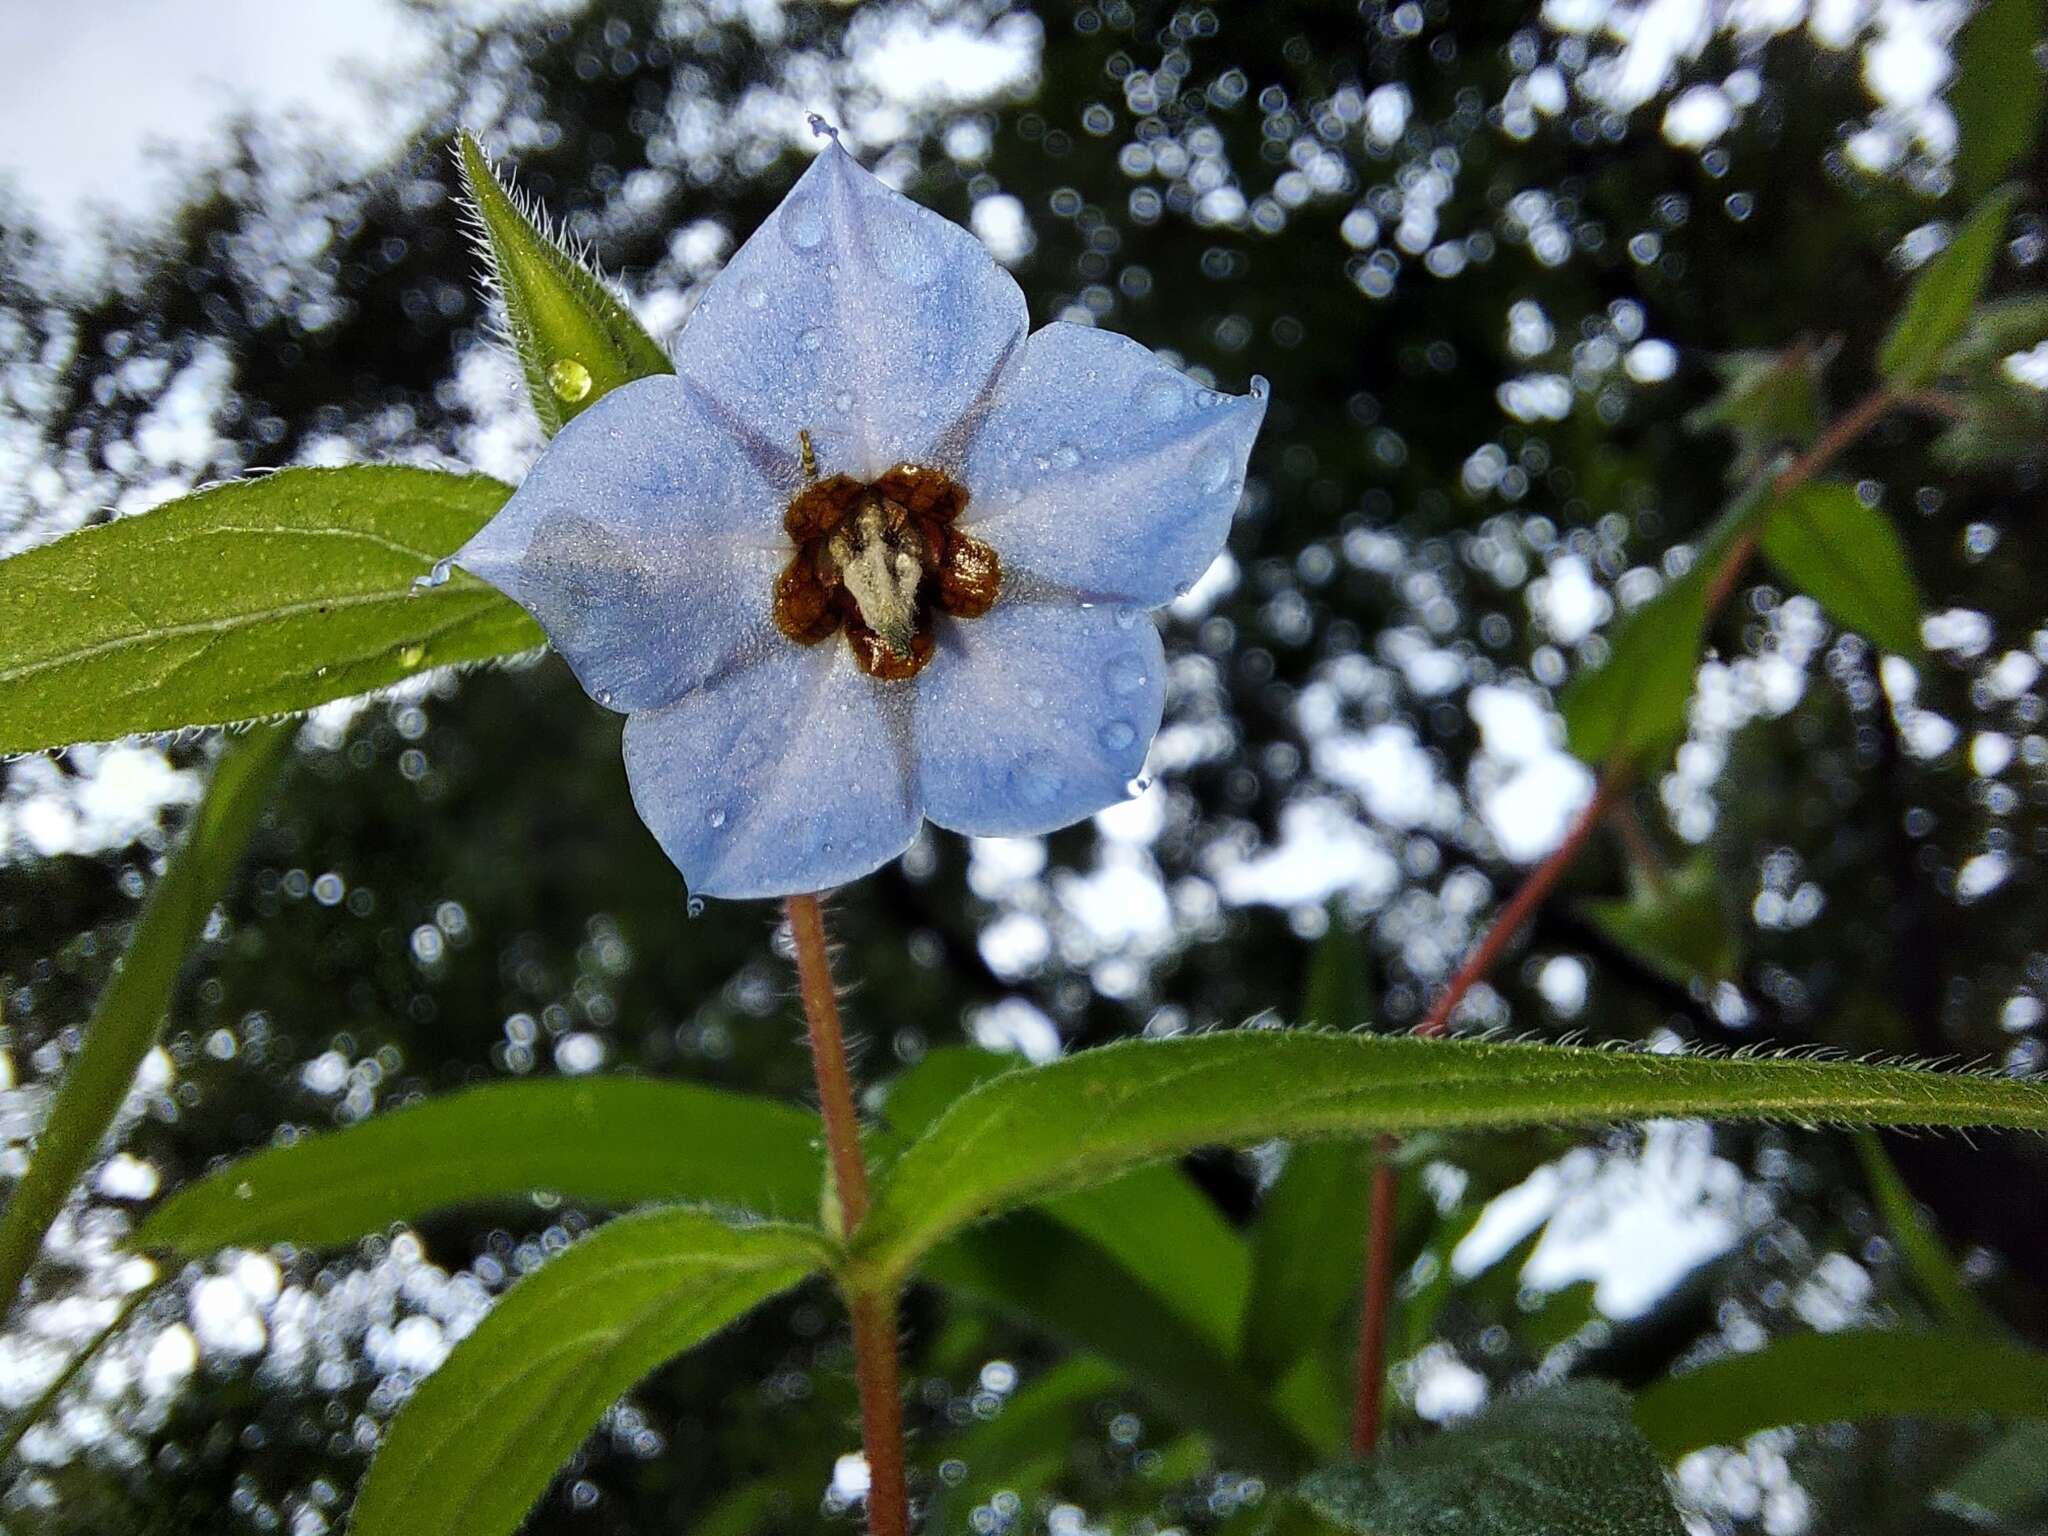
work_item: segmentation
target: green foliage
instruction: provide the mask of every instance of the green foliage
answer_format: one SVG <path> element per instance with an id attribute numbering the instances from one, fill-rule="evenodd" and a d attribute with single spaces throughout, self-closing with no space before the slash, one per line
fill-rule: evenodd
<path id="1" fill-rule="evenodd" d="M 534 1191 L 554 1191 L 585 1202 L 622 1206 L 649 1201 L 689 1201 L 731 1205 L 769 1216 L 814 1220 L 822 1167 L 815 1116 L 793 1106 L 698 1085 L 610 1076 L 489 1084 L 375 1117 L 355 1126 L 257 1152 L 179 1190 L 154 1211 L 133 1236 L 135 1246 L 197 1257 L 224 1247 L 285 1243 L 313 1247 L 343 1243 L 448 1206 L 520 1198 Z"/>
<path id="2" fill-rule="evenodd" d="M 1774 500 L 1766 512 L 1761 544 L 1767 558 L 1792 585 L 1817 601 L 1839 623 L 1858 632 L 1882 649 L 1909 657 L 1921 656 L 1922 601 L 1895 526 L 1882 512 L 1866 504 L 1853 487 L 1835 482 L 1809 482 Z"/>
<path id="3" fill-rule="evenodd" d="M 1954 168 L 1961 193 L 1972 200 L 1981 198 L 2029 154 L 2038 141 L 2047 97 L 2037 51 L 2043 39 L 2044 15 L 2041 0 L 1984 0 L 1962 29 L 1957 49 L 1958 76 L 1948 96 L 1960 130 Z"/>
<path id="4" fill-rule="evenodd" d="M 1610 653 L 1601 666 L 1576 674 L 1559 699 L 1571 752 L 1593 765 L 1660 756 L 1684 734 L 1685 715 L 1706 629 L 1709 573 L 1702 563 L 1624 619 L 1612 636 Z"/>
<path id="5" fill-rule="evenodd" d="M 1016 1391 L 995 1418 L 970 1425 L 933 1448 L 938 1465 L 955 1464 L 964 1470 L 958 1481 L 942 1480 L 935 1492 L 932 1531 L 969 1530 L 969 1512 L 1006 1489 L 1016 1495 L 1026 1509 L 1065 1469 L 1087 1409 L 1120 1385 L 1115 1371 L 1082 1355 L 1060 1363 Z"/>
<path id="6" fill-rule="evenodd" d="M 1278 1375 L 1309 1351 L 1326 1346 L 1338 1322 L 1357 1299 L 1365 1247 L 1366 1199 L 1371 1167 L 1370 1147 L 1356 1142 L 1308 1143 L 1292 1147 L 1279 1175 L 1263 1199 L 1252 1232 L 1253 1291 L 1245 1312 L 1241 1353 L 1247 1370 Z"/>
<path id="7" fill-rule="evenodd" d="M 1660 878 L 1638 877 L 1629 897 L 1586 903 L 1586 916 L 1615 943 L 1681 986 L 1697 980 L 1727 981 L 1735 978 L 1740 966 L 1740 942 L 1727 916 L 1717 867 L 1711 853 L 1703 849 Z"/>
<path id="8" fill-rule="evenodd" d="M 1826 359 L 1824 353 L 1803 345 L 1786 351 L 1742 350 L 1715 357 L 1712 364 L 1722 384 L 1716 396 L 1687 415 L 1685 425 L 1696 434 L 1724 430 L 1734 438 L 1738 450 L 1730 469 L 1730 479 L 1747 484 L 1762 473 L 1772 452 L 1785 445 L 1803 448 L 1811 443 L 1820 430 L 1820 378 Z"/>
<path id="9" fill-rule="evenodd" d="M 504 308 L 506 328 L 521 365 L 535 411 L 549 436 L 612 390 L 641 377 L 674 372 L 671 362 L 622 302 L 587 266 L 545 230 L 497 176 L 473 134 L 462 133 L 457 150 L 468 200 L 480 234 L 479 247 L 486 258 Z"/>
<path id="10" fill-rule="evenodd" d="M 1862 1330 L 1782 1338 L 1753 1353 L 1728 1357 L 1650 1386 L 1636 1399 L 1636 1421 L 1667 1461 L 1708 1445 L 1738 1445 L 1748 1436 L 1771 1428 L 1902 1416 L 1949 1419 L 1988 1414 L 2016 1418 L 2048 1416 L 2048 1355 L 1971 1334 L 1919 1334 Z"/>
<path id="11" fill-rule="evenodd" d="M 1953 419 L 1933 446 L 1935 457 L 1951 469 L 1989 469 L 2039 454 L 2048 438 L 2048 393 L 2022 384 L 2005 371 L 2005 359 L 2048 340 L 2048 296 L 2025 295 L 1980 304 L 1961 342 L 1951 352 L 1944 367 L 1943 392 Z"/>
<path id="12" fill-rule="evenodd" d="M 1245 1145 L 1287 1137 L 1361 1137 L 1380 1132 L 1608 1122 L 1673 1115 L 1846 1124 L 1992 1125 L 2048 1130 L 2048 1086 L 2010 1079 L 1798 1059 L 1712 1058 L 1517 1044 L 1258 1030 L 1112 1045 L 997 1078 L 964 1096 L 905 1151 L 884 1177 L 854 1246 L 854 1260 L 867 1273 L 901 1276 L 944 1236 L 984 1217 L 1104 1181 L 1135 1166 L 1210 1145 Z"/>
<path id="13" fill-rule="evenodd" d="M 243 854 L 297 732 L 288 727 L 260 727 L 226 743 L 182 846 L 149 896 L 120 965 L 101 994 L 79 1050 L 55 1098 L 29 1164 L 0 1218 L 0 1314 L 10 1309 L 56 1215 L 106 1135 L 158 1033 L 184 964 Z"/>
<path id="14" fill-rule="evenodd" d="M 538 647 L 543 637 L 527 615 L 486 585 L 460 572 L 438 589 L 413 585 L 488 520 L 510 493 L 492 478 L 397 466 L 290 469 L 196 493 L 153 511 L 74 533 L 0 562 L 0 753 L 47 749 L 90 740 L 281 715 L 395 683 L 432 667 L 482 660 Z"/>
<path id="15" fill-rule="evenodd" d="M 655 1368 L 704 1340 L 767 1298 L 800 1282 L 829 1259 L 829 1245 L 812 1229 L 776 1225 L 735 1227 L 698 1212 L 671 1208 L 612 1221 L 517 1284 L 427 1379 L 394 1419 L 355 1504 L 351 1528 L 359 1536 L 415 1536 L 422 1532 L 461 1532 L 465 1536 L 501 1536 L 515 1530 L 555 1473 L 622 1393 Z"/>
<path id="16" fill-rule="evenodd" d="M 1930 1500 L 1934 1506 L 1957 1514 L 1977 1526 L 1990 1527 L 2038 1514 L 2048 1503 L 2048 1420 L 2017 1424 L 2005 1432 L 1992 1446 L 1949 1478 Z"/>
<path id="17" fill-rule="evenodd" d="M 1980 1298 L 1965 1285 L 1961 1272 L 1938 1235 L 1911 1195 L 1877 1135 L 1865 1131 L 1853 1138 L 1874 1202 L 1915 1283 L 1944 1329 L 1990 1335 L 1998 1332 L 1998 1322 Z"/>
<path id="18" fill-rule="evenodd" d="M 1300 1495 L 1317 1513 L 1356 1536 L 1678 1536 L 1682 1529 L 1655 1455 L 1631 1420 L 1626 1396 L 1605 1382 L 1578 1382 L 1493 1404 L 1473 1419 L 1360 1464 L 1318 1472 L 1302 1482 Z"/>
<path id="19" fill-rule="evenodd" d="M 1905 304 L 1884 342 L 1879 357 L 1880 370 L 1890 388 L 1905 394 L 1923 387 L 1939 375 L 1951 349 L 1963 336 L 1990 275 L 2016 194 L 2009 188 L 1986 196 L 1943 252 L 1922 269 L 1911 288 Z"/>

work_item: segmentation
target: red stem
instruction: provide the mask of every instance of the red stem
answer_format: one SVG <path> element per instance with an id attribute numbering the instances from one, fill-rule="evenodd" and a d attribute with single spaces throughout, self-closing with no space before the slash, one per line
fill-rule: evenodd
<path id="1" fill-rule="evenodd" d="M 1368 1242 L 1363 1280 L 1352 1450 L 1361 1459 L 1375 1451 L 1381 1429 L 1388 1315 L 1391 1303 L 1393 1226 L 1398 1189 L 1392 1158 L 1395 1138 L 1378 1137 L 1368 1213 Z M 1612 765 L 1603 773 L 1593 797 L 1560 844 L 1521 885 L 1453 976 L 1414 1034 L 1437 1037 L 1448 1031 L 1452 1016 L 1472 987 L 1488 976 L 1519 931 L 1551 893 L 1623 789 L 1628 777 L 1625 766 Z M 1770 493 L 1779 497 L 1810 480 L 1859 439 L 1900 400 L 1890 390 L 1880 388 L 1868 394 L 1830 425 L 1807 451 L 1772 479 Z M 1727 601 L 1761 540 L 1753 526 L 1734 540 L 1713 575 L 1707 594 L 1707 616 L 1710 621 Z"/>
<path id="2" fill-rule="evenodd" d="M 791 928 L 799 983 L 842 1233 L 851 1234 L 866 1216 L 869 1203 L 868 1181 L 836 990 L 831 974 L 823 911 L 817 895 L 788 897 L 785 906 Z M 866 1498 L 870 1536 L 909 1536 L 909 1515 L 894 1295 L 862 1291 L 849 1295 L 863 1446 L 871 1482 Z"/>

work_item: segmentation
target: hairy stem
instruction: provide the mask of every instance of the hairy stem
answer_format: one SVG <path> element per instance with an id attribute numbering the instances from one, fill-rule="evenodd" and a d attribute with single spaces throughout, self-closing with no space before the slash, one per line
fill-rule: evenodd
<path id="1" fill-rule="evenodd" d="M 1471 989 L 1490 974 L 1521 929 L 1540 908 L 1627 785 L 1628 765 L 1614 762 L 1603 771 L 1594 794 L 1561 843 L 1522 883 L 1440 994 L 1415 1033 L 1428 1038 L 1446 1033 L 1457 1009 Z M 1393 1226 L 1398 1190 L 1393 1160 L 1394 1137 L 1379 1138 L 1368 1209 L 1368 1236 L 1363 1280 L 1352 1450 L 1361 1457 L 1373 1453 L 1379 1437 L 1384 1394 L 1385 1344 L 1391 1299 Z M 1827 427 L 1804 453 L 1770 479 L 1770 494 L 1780 497 L 1821 473 L 1902 400 L 1881 387 L 1869 393 Z M 1754 525 L 1735 538 L 1712 575 L 1707 594 L 1707 617 L 1710 622 L 1732 595 L 1761 539 Z"/>
<path id="2" fill-rule="evenodd" d="M 868 1179 L 836 991 L 831 972 L 823 911 L 817 895 L 788 897 L 785 906 L 792 933 L 799 984 L 826 1138 L 830 1174 L 842 1235 L 851 1235 L 865 1218 L 869 1203 Z M 886 1292 L 858 1291 L 849 1295 L 863 1446 L 871 1481 L 866 1500 L 870 1536 L 909 1536 L 909 1517 L 894 1295 Z"/>

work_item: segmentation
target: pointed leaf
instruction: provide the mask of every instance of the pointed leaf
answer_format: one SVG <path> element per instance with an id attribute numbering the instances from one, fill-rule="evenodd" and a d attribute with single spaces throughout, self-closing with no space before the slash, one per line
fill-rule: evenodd
<path id="1" fill-rule="evenodd" d="M 480 234 L 479 243 L 504 306 L 506 326 L 526 378 L 533 406 L 549 436 L 611 390 L 640 377 L 673 372 L 673 365 L 624 304 L 588 266 L 539 225 L 529 208 L 500 180 L 473 134 L 462 133 L 457 150 L 471 209 Z"/>
<path id="2" fill-rule="evenodd" d="M 439 588 L 417 591 L 414 584 L 493 515 L 511 491 L 495 479 L 400 466 L 289 469 L 200 492 L 152 511 L 77 532 L 0 562 L 0 754 L 290 713 L 395 683 L 432 667 L 486 659 L 538 647 L 544 637 L 526 614 L 491 588 L 460 571 Z"/>
<path id="3" fill-rule="evenodd" d="M 2015 195 L 2010 188 L 1987 197 L 1958 232 L 1948 247 L 1922 269 L 1912 286 L 1903 309 L 1884 342 L 1879 361 L 1879 369 L 1892 389 L 1906 394 L 1925 386 L 1939 373 L 1952 347 L 1961 339 L 1989 277 Z"/>
<path id="4" fill-rule="evenodd" d="M 1670 1461 L 1708 1445 L 1738 1445 L 1750 1435 L 1772 1428 L 1896 1417 L 1965 1419 L 1984 1414 L 2023 1419 L 2048 1417 L 2048 1355 L 1972 1335 L 1850 1331 L 1782 1338 L 1753 1353 L 1728 1357 L 1655 1384 L 1637 1398 L 1636 1419 L 1661 1456 Z"/>
<path id="5" fill-rule="evenodd" d="M 1107 1046 L 999 1077 L 959 1099 L 886 1172 L 855 1245 L 855 1263 L 889 1277 L 906 1275 L 922 1253 L 962 1226 L 1020 1205 L 1101 1183 L 1131 1168 L 1209 1145 L 1247 1146 L 1275 1138 L 1367 1136 L 1378 1132 L 1583 1123 L 1675 1116 L 1860 1124 L 1981 1125 L 2048 1130 L 2048 1085 L 2006 1078 L 1794 1059 L 1710 1058 L 1536 1045 L 1256 1030 Z"/>
<path id="6" fill-rule="evenodd" d="M 1731 981 L 1740 969 L 1740 947 L 1723 904 L 1719 876 L 1712 855 L 1702 850 L 1655 885 L 1645 881 L 1629 898 L 1586 903 L 1586 912 L 1591 921 L 1619 946 L 1682 986 L 1696 980 Z"/>
<path id="7" fill-rule="evenodd" d="M 2044 81 L 2038 51 L 2043 40 L 2044 20 L 2042 0 L 1984 0 L 1963 28 L 1957 49 L 1957 77 L 1948 97 L 1957 119 L 1960 139 L 1954 166 L 1960 191 L 1971 200 L 1979 199 L 2029 154 L 2039 137 L 2044 110 Z"/>
<path id="8" fill-rule="evenodd" d="M 0 1315 L 10 1308 L 50 1226 L 109 1130 L 160 1030 L 185 961 L 245 851 L 296 733 L 291 727 L 260 727 L 227 743 L 214 767 L 212 779 L 178 851 L 148 897 L 124 956 L 97 1003 L 80 1049 L 67 1069 L 29 1163 L 0 1218 Z"/>
<path id="9" fill-rule="evenodd" d="M 1922 601 L 1895 526 L 1882 512 L 1865 504 L 1853 487 L 1833 482 L 1810 482 L 1775 500 L 1767 514 L 1761 542 L 1765 555 L 1791 584 L 1818 602 L 1838 623 L 1857 632 L 1882 649 L 1908 657 L 1921 655 Z"/>
<path id="10" fill-rule="evenodd" d="M 1370 1147 L 1362 1142 L 1308 1143 L 1292 1147 L 1277 1179 L 1264 1196 L 1253 1231 L 1254 1288 L 1246 1310 L 1241 1352 L 1246 1369 L 1260 1376 L 1278 1376 L 1309 1351 L 1326 1347 L 1340 1318 L 1350 1309 L 1358 1292 L 1366 1240 L 1366 1211 L 1371 1165 Z M 1413 1179 L 1403 1183 L 1404 1196 L 1417 1187 Z"/>
<path id="11" fill-rule="evenodd" d="M 550 1191 L 578 1201 L 622 1206 L 656 1200 L 730 1204 L 762 1215 L 814 1220 L 821 1181 L 817 1117 L 794 1106 L 694 1084 L 619 1077 L 592 1077 L 489 1084 L 374 1117 L 357 1125 L 256 1152 L 176 1192 L 144 1221 L 130 1242 L 195 1258 L 224 1247 L 289 1243 L 311 1247 L 345 1243 L 444 1207 Z"/>
<path id="12" fill-rule="evenodd" d="M 782 1226 L 732 1227 L 698 1211 L 662 1210 L 614 1220 L 516 1284 L 422 1385 L 394 1419 L 362 1485 L 350 1527 L 355 1536 L 416 1536 L 424 1531 L 500 1536 L 515 1530 L 560 1468 L 618 1398 L 650 1371 L 714 1334 L 762 1301 L 800 1282 L 828 1261 L 830 1248 L 814 1230 Z"/>
<path id="13" fill-rule="evenodd" d="M 1589 1380 L 1498 1402 L 1471 1419 L 1416 1443 L 1395 1448 L 1366 1463 L 1319 1472 L 1303 1482 L 1298 1493 L 1316 1512 L 1357 1536 L 1679 1536 L 1683 1531 L 1657 1459 L 1633 1423 L 1625 1395 L 1609 1384 Z"/>

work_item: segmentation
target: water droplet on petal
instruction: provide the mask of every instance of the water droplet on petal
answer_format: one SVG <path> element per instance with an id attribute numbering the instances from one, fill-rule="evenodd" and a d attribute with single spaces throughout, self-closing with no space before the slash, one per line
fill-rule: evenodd
<path id="1" fill-rule="evenodd" d="M 551 364 L 547 373 L 549 388 L 558 399 L 568 403 L 580 402 L 590 395 L 594 382 L 591 372 L 584 364 L 572 358 L 562 358 Z"/>
<path id="2" fill-rule="evenodd" d="M 1155 376 L 1144 381 L 1136 391 L 1136 406 L 1141 414 L 1155 421 L 1167 421 L 1178 415 L 1183 408 L 1186 396 L 1186 387 L 1179 378 L 1165 376 Z"/>
<path id="3" fill-rule="evenodd" d="M 715 809 L 708 813 L 706 820 L 708 825 L 715 830 L 723 827 L 726 821 L 726 813 L 721 809 Z"/>
<path id="4" fill-rule="evenodd" d="M 694 919 L 701 917 L 705 907 L 705 900 L 700 896 L 691 895 L 688 899 L 686 905 L 686 914 L 689 918 Z"/>
<path id="5" fill-rule="evenodd" d="M 824 328 L 815 326 L 806 329 L 798 337 L 798 348 L 804 352 L 816 352 L 822 347 L 825 337 Z"/>
<path id="6" fill-rule="evenodd" d="M 1120 606 L 1114 613 L 1114 623 L 1118 629 L 1128 632 L 1134 628 L 1143 615 L 1143 610 L 1135 606 Z"/>
<path id="7" fill-rule="evenodd" d="M 1028 708 L 1034 711 L 1043 709 L 1047 702 L 1047 697 L 1042 689 L 1034 687 L 1026 690 L 1025 695 L 1025 702 Z"/>
<path id="8" fill-rule="evenodd" d="M 603 707 L 610 708 L 614 705 L 614 695 L 612 691 L 607 689 L 598 689 L 594 695 L 595 700 Z"/>
<path id="9" fill-rule="evenodd" d="M 1071 444 L 1064 443 L 1055 448 L 1051 456 L 1051 465 L 1058 470 L 1068 470 L 1077 466 L 1081 460 L 1080 450 Z"/>
<path id="10" fill-rule="evenodd" d="M 833 401 L 835 409 L 842 413 L 850 412 L 853 406 L 853 396 L 851 392 L 843 390 L 835 395 Z"/>
<path id="11" fill-rule="evenodd" d="M 811 113 L 807 115 L 807 123 L 814 135 L 828 138 L 836 142 L 839 136 L 839 129 L 818 113 Z"/>
<path id="12" fill-rule="evenodd" d="M 1210 388 L 1204 388 L 1199 390 L 1196 397 L 1198 405 L 1205 409 L 1212 408 L 1225 402 L 1230 398 L 1226 393 Z"/>
<path id="13" fill-rule="evenodd" d="M 742 292 L 742 301 L 748 308 L 758 310 L 766 306 L 768 299 L 768 292 L 764 285 L 757 281 L 748 284 Z"/>
<path id="14" fill-rule="evenodd" d="M 878 193 L 866 199 L 863 212 L 870 254 L 883 275 L 906 286 L 921 287 L 933 281 L 942 265 L 942 252 L 934 240 L 932 222 L 922 209 L 898 196 Z"/>
<path id="15" fill-rule="evenodd" d="M 1027 805 L 1040 808 L 1048 806 L 1058 797 L 1062 787 L 1062 780 L 1056 763 L 1050 755 L 1042 752 L 1032 754 L 1021 762 L 1015 772 L 1015 781 L 1018 794 Z"/>
<path id="16" fill-rule="evenodd" d="M 1251 397 L 1256 400 L 1263 401 L 1268 400 L 1270 393 L 1270 384 L 1264 375 L 1254 375 L 1250 381 L 1249 390 Z"/>
<path id="17" fill-rule="evenodd" d="M 1104 748 L 1113 752 L 1127 751 L 1135 742 L 1137 737 L 1136 729 L 1130 722 L 1118 719 L 1105 724 L 1097 731 L 1098 739 Z"/>
<path id="18" fill-rule="evenodd" d="M 1150 775 L 1141 775 L 1129 781 L 1125 785 L 1127 797 L 1134 798 L 1140 797 L 1148 791 L 1152 785 L 1153 781 Z"/>
<path id="19" fill-rule="evenodd" d="M 444 558 L 435 562 L 428 574 L 416 578 L 412 584 L 412 591 L 435 588 L 444 585 L 450 578 L 453 566 L 453 558 Z"/>
<path id="20" fill-rule="evenodd" d="M 1104 683 L 1114 695 L 1127 696 L 1141 690 L 1145 684 L 1147 676 L 1143 661 L 1136 655 L 1127 654 L 1111 661 L 1104 669 Z"/>
<path id="21" fill-rule="evenodd" d="M 825 233 L 824 211 L 815 192 L 793 193 L 785 202 L 779 214 L 780 226 L 789 244 L 799 251 L 813 250 L 822 243 Z"/>
<path id="22" fill-rule="evenodd" d="M 1197 454 L 1192 465 L 1192 476 L 1199 491 L 1206 493 L 1220 492 L 1230 480 L 1232 468 L 1231 454 L 1223 443 L 1210 443 Z"/>

